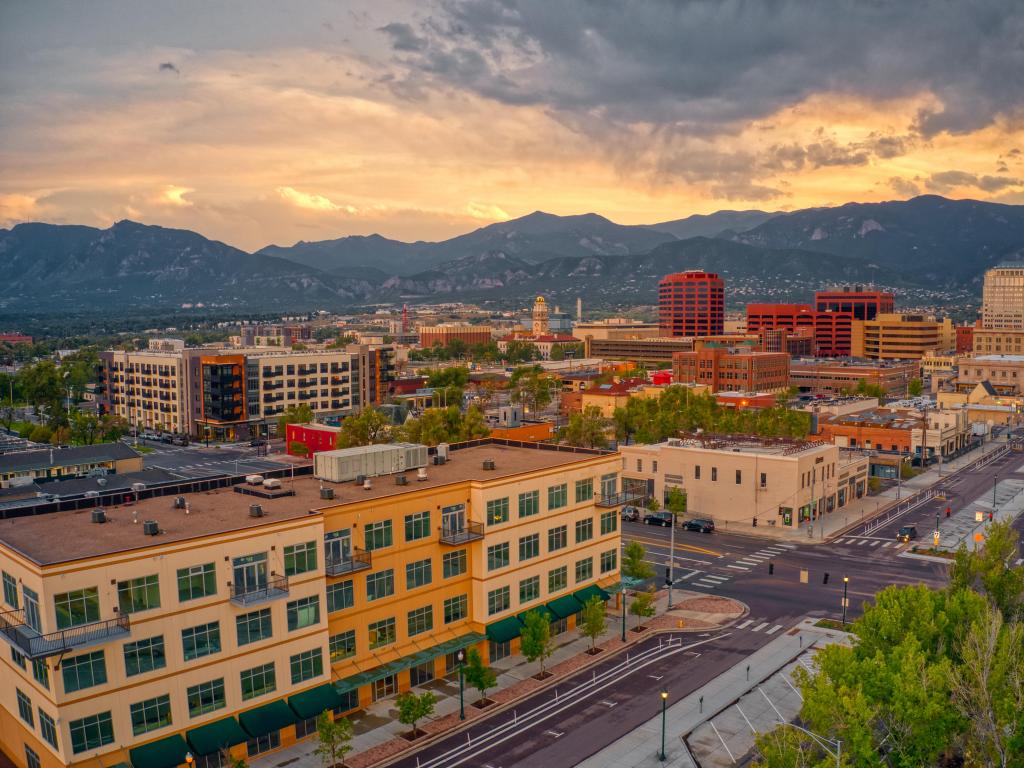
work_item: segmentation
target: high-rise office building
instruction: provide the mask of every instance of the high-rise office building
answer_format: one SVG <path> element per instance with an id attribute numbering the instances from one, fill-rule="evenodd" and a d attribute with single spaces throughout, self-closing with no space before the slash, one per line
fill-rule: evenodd
<path id="1" fill-rule="evenodd" d="M 1024 262 L 1009 262 L 987 270 L 984 278 L 982 308 L 982 325 L 983 329 L 1024 331 Z"/>
<path id="2" fill-rule="evenodd" d="M 894 313 L 894 295 L 889 292 L 864 289 L 861 285 L 839 287 L 828 291 L 819 291 L 815 293 L 815 309 L 819 312 L 849 313 L 856 320 L 874 320 L 879 314 Z"/>
<path id="3" fill-rule="evenodd" d="M 696 270 L 688 270 L 683 272 L 666 275 L 659 283 L 659 323 L 662 335 L 692 337 L 719 335 L 724 332 L 724 282 L 717 274 Z"/>

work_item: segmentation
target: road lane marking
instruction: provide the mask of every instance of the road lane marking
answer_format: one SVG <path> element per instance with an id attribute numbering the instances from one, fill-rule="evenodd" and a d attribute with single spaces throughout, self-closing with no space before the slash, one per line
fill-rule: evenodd
<path id="1" fill-rule="evenodd" d="M 718 584 L 710 582 L 701 581 L 692 582 L 696 585 L 701 586 L 707 588 L 715 588 Z"/>
<path id="2" fill-rule="evenodd" d="M 858 542 L 858 546 L 862 546 L 868 543 L 868 540 L 866 539 L 862 539 Z"/>
<path id="3" fill-rule="evenodd" d="M 679 550 L 697 553 L 719 557 L 723 555 L 721 552 L 714 550 L 678 542 L 676 542 L 675 548 Z M 663 547 L 668 550 L 671 541 L 664 539 L 659 539 L 648 536 L 629 535 L 630 539 L 648 543 Z"/>
<path id="4" fill-rule="evenodd" d="M 564 735 L 564 733 L 557 732 L 551 729 L 543 731 L 544 735 L 549 735 L 557 739 Z"/>
<path id="5" fill-rule="evenodd" d="M 874 541 L 871 543 L 871 547 L 876 547 L 883 542 L 878 541 Z"/>
<path id="6" fill-rule="evenodd" d="M 893 542 L 889 541 L 891 542 L 885 542 L 882 546 L 884 547 L 882 548 L 887 548 L 891 546 Z"/>
<path id="7" fill-rule="evenodd" d="M 771 635 L 778 631 L 782 629 L 782 625 L 776 625 L 770 629 L 766 632 L 766 635 Z"/>
<path id="8" fill-rule="evenodd" d="M 751 730 L 755 735 L 758 733 L 749 720 L 738 704 L 735 704 L 734 707 L 741 715 Z"/>
<path id="9" fill-rule="evenodd" d="M 722 745 L 729 757 L 733 764 L 735 764 L 736 760 L 719 732 L 717 728 L 714 724 L 712 720 L 708 721 L 715 733 L 718 737 Z"/>
<path id="10" fill-rule="evenodd" d="M 743 565 L 752 567 L 761 564 L 757 561 L 753 561 L 746 559 L 738 560 L 736 562 Z"/>
<path id="11" fill-rule="evenodd" d="M 734 565 L 729 564 L 724 567 L 747 572 L 749 572 L 751 568 Z"/>
<path id="12" fill-rule="evenodd" d="M 769 626 L 770 622 L 765 622 L 750 630 L 753 632 L 758 632 L 768 626 Z"/>
<path id="13" fill-rule="evenodd" d="M 752 623 L 753 623 L 753 619 L 748 619 L 743 622 L 737 625 L 737 629 L 741 629 L 745 628 Z"/>
<path id="14" fill-rule="evenodd" d="M 707 574 L 706 576 L 702 577 L 703 579 L 716 581 L 720 582 L 724 582 L 729 580 L 730 576 L 722 576 L 711 574 Z"/>

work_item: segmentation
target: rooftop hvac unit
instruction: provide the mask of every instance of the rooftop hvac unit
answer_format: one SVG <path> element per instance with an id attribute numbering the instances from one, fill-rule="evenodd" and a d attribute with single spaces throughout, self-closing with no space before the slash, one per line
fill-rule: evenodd
<path id="1" fill-rule="evenodd" d="M 263 483 L 264 479 L 261 475 L 255 474 L 251 475 L 246 475 L 246 483 L 250 485 L 259 485 Z"/>
<path id="2" fill-rule="evenodd" d="M 106 522 L 106 518 L 104 509 L 100 508 L 92 510 L 91 517 L 91 523 L 101 524 Z"/>
<path id="3" fill-rule="evenodd" d="M 408 478 L 404 475 L 395 475 L 395 484 L 399 486 L 403 486 L 408 484 Z"/>
<path id="4" fill-rule="evenodd" d="M 356 476 L 355 480 L 356 484 L 361 485 L 365 483 L 366 479 L 366 475 L 364 474 L 360 474 Z"/>
<path id="5" fill-rule="evenodd" d="M 493 459 L 484 459 L 482 465 L 484 470 L 491 471 L 495 469 L 495 463 Z"/>
<path id="6" fill-rule="evenodd" d="M 91 491 L 86 491 L 84 495 L 87 498 L 94 498 L 99 497 L 99 492 L 94 490 L 89 490 Z"/>
<path id="7" fill-rule="evenodd" d="M 132 490 L 137 493 L 145 490 L 146 488 L 145 483 L 137 482 L 132 484 Z"/>
<path id="8" fill-rule="evenodd" d="M 249 508 L 249 516 L 255 518 L 259 518 L 264 516 L 262 505 L 258 504 L 251 504 Z"/>
<path id="9" fill-rule="evenodd" d="M 186 500 L 184 496 L 179 495 L 174 498 L 174 505 L 173 505 L 175 509 L 184 509 L 186 506 Z"/>
<path id="10" fill-rule="evenodd" d="M 437 455 L 447 461 L 449 449 L 449 443 L 439 443 L 437 446 Z"/>
<path id="11" fill-rule="evenodd" d="M 153 520 L 148 520 L 143 522 L 143 534 L 149 536 L 155 536 L 159 534 L 159 526 L 157 521 Z"/>
<path id="12" fill-rule="evenodd" d="M 320 498 L 323 500 L 334 500 L 334 488 L 320 488 Z"/>
<path id="13" fill-rule="evenodd" d="M 427 471 L 425 467 L 420 467 L 417 472 L 417 481 L 424 481 L 428 479 Z"/>
<path id="14" fill-rule="evenodd" d="M 262 484 L 264 488 L 269 490 L 273 490 L 281 488 L 281 483 L 280 479 L 274 478 L 269 478 L 264 480 Z"/>

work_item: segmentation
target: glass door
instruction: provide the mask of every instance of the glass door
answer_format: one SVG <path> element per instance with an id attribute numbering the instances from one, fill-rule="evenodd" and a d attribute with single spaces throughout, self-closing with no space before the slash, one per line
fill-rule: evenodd
<path id="1" fill-rule="evenodd" d="M 38 598 L 38 594 L 22 584 L 22 589 L 24 604 L 24 618 L 27 625 L 36 631 L 41 633 L 41 622 Z"/>
<path id="2" fill-rule="evenodd" d="M 453 506 L 442 508 L 442 536 L 449 536 L 464 532 L 466 526 L 465 505 L 460 504 Z"/>
<path id="3" fill-rule="evenodd" d="M 247 594 L 267 588 L 267 553 L 259 553 L 251 555 L 233 559 L 233 578 L 235 594 Z"/>
<path id="4" fill-rule="evenodd" d="M 325 561 L 327 564 L 334 565 L 344 564 L 350 562 L 352 553 L 351 534 L 351 529 L 343 529 L 325 534 Z"/>

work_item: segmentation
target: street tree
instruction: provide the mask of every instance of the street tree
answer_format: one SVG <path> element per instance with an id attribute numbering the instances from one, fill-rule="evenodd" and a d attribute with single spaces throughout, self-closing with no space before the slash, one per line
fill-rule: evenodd
<path id="1" fill-rule="evenodd" d="M 338 448 L 344 448 L 380 444 L 389 442 L 392 428 L 391 422 L 383 412 L 373 408 L 366 408 L 362 412 L 349 416 L 342 421 L 340 431 L 338 435 Z"/>
<path id="2" fill-rule="evenodd" d="M 907 393 L 909 397 L 919 397 L 923 392 L 923 382 L 921 378 L 913 378 L 909 380 L 907 388 Z"/>
<path id="3" fill-rule="evenodd" d="M 277 432 L 280 437 L 286 436 L 286 428 L 288 424 L 305 424 L 312 423 L 314 419 L 314 415 L 311 407 L 305 403 L 289 406 L 283 413 L 278 416 Z"/>
<path id="4" fill-rule="evenodd" d="M 511 402 L 518 404 L 522 404 L 526 410 L 535 413 L 544 408 L 552 402 L 555 383 L 549 375 L 538 365 L 517 368 L 510 377 L 509 383 Z"/>
<path id="5" fill-rule="evenodd" d="M 672 512 L 674 522 L 680 517 L 685 515 L 687 511 L 687 497 L 685 492 L 681 488 L 672 487 L 669 491 L 665 506 L 666 510 Z"/>
<path id="6" fill-rule="evenodd" d="M 608 444 L 606 432 L 608 422 L 602 415 L 599 407 L 591 405 L 585 408 L 580 412 L 575 412 L 570 415 L 568 424 L 559 431 L 559 440 L 567 444 L 578 447 L 591 448 L 605 448 Z"/>
<path id="7" fill-rule="evenodd" d="M 353 735 L 352 722 L 345 717 L 335 721 L 331 710 L 325 710 L 318 717 L 316 722 L 318 745 L 313 752 L 320 758 L 323 768 L 334 768 L 342 763 L 347 755 L 352 749 L 351 742 Z"/>
<path id="8" fill-rule="evenodd" d="M 998 521 L 987 525 L 983 546 L 976 551 L 969 551 L 965 544 L 961 545 L 956 553 L 950 576 L 951 587 L 976 590 L 988 597 L 1001 613 L 1005 621 L 1021 620 L 1024 616 L 1024 566 L 1012 564 L 1018 559 L 1019 536 L 1010 521 Z"/>
<path id="9" fill-rule="evenodd" d="M 474 648 L 469 650 L 464 675 L 467 682 L 479 691 L 482 703 L 487 703 L 486 691 L 496 686 L 497 678 L 493 670 L 484 664 L 482 657 L 478 650 Z"/>
<path id="10" fill-rule="evenodd" d="M 399 723 L 412 726 L 412 739 L 418 735 L 418 722 L 424 718 L 429 717 L 433 714 L 437 700 L 436 695 L 429 690 L 418 695 L 410 690 L 399 695 L 396 700 L 396 704 L 399 714 Z"/>
<path id="11" fill-rule="evenodd" d="M 628 542 L 623 550 L 621 570 L 622 574 L 630 578 L 638 580 L 645 580 L 654 576 L 654 569 L 646 560 L 646 550 L 640 542 L 633 540 Z"/>
<path id="12" fill-rule="evenodd" d="M 70 417 L 70 441 L 77 445 L 93 445 L 102 438 L 103 431 L 101 419 L 94 414 L 77 411 Z"/>
<path id="13" fill-rule="evenodd" d="M 520 651 L 528 662 L 540 661 L 540 667 L 539 679 L 546 678 L 545 665 L 546 659 L 550 657 L 554 650 L 554 643 L 551 634 L 550 620 L 547 614 L 537 610 L 531 610 L 525 614 L 523 621 L 524 625 L 521 631 Z"/>
<path id="14" fill-rule="evenodd" d="M 655 602 L 655 593 L 652 587 L 650 589 L 636 593 L 629 609 L 630 613 L 637 617 L 637 627 L 638 631 L 642 626 L 643 619 L 653 617 L 656 611 Z"/>
<path id="15" fill-rule="evenodd" d="M 579 631 L 581 635 L 590 639 L 591 643 L 590 654 L 596 653 L 596 639 L 606 632 L 605 603 L 599 595 L 593 595 L 584 605 L 580 615 Z"/>

